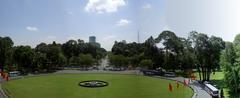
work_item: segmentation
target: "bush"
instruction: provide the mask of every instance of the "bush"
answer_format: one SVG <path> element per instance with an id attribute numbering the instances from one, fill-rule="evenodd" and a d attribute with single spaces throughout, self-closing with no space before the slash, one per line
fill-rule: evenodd
<path id="1" fill-rule="evenodd" d="M 152 68 L 153 67 L 153 63 L 151 59 L 145 59 L 140 62 L 140 66 L 143 67 Z"/>

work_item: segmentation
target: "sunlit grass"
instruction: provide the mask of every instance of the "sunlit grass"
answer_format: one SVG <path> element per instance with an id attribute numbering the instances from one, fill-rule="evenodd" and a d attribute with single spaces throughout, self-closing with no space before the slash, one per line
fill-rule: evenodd
<path id="1" fill-rule="evenodd" d="M 176 82 L 174 81 L 166 80 L 158 78 L 149 77 L 143 76 L 130 75 L 108 74 L 57 74 L 59 75 L 54 75 L 35 77 L 20 79 L 11 81 L 4 83 L 3 87 L 7 90 L 11 98 L 190 98 L 194 92 L 190 88 L 186 87 L 181 84 L 179 88 L 176 88 Z M 86 88 L 78 86 L 78 82 L 85 80 L 93 80 L 97 79 L 107 81 L 109 84 L 109 86 L 100 88 Z M 173 92 L 168 92 L 168 85 L 170 82 L 173 86 Z"/>

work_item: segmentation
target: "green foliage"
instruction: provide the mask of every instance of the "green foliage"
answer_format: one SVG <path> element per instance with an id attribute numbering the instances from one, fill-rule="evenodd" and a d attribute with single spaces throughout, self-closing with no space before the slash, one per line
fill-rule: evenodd
<path id="1" fill-rule="evenodd" d="M 91 65 L 96 62 L 98 62 L 94 59 L 99 60 L 106 56 L 106 50 L 104 49 L 88 43 L 84 43 L 84 41 L 79 39 L 78 41 L 72 40 L 70 40 L 63 44 L 57 44 L 54 40 L 52 44 L 41 43 L 36 46 L 37 47 L 33 49 L 29 46 L 19 46 L 13 47 L 13 41 L 8 37 L 0 37 L 0 68 L 2 71 L 4 67 L 5 68 L 9 71 L 14 70 L 18 70 L 25 72 L 45 71 L 52 71 L 56 69 L 60 68 L 66 65 Z M 14 69 L 12 65 L 16 65 Z"/>
<path id="2" fill-rule="evenodd" d="M 109 56 L 109 60 L 112 66 L 113 65 L 117 67 L 127 66 L 128 64 L 127 58 L 122 55 L 116 55 L 110 54 Z"/>
<path id="3" fill-rule="evenodd" d="M 3 69 L 6 64 L 12 64 L 12 57 L 11 57 L 13 52 L 12 51 L 13 44 L 14 44 L 10 37 L 0 37 L 0 58 L 1 56 L 0 61 L 0 70 L 4 70 Z"/>
<path id="4" fill-rule="evenodd" d="M 89 66 L 93 64 L 94 63 L 94 59 L 91 54 L 81 54 L 79 55 L 80 63 L 81 64 L 85 66 Z"/>
<path id="5" fill-rule="evenodd" d="M 232 67 L 229 66 L 228 70 L 229 68 L 229 70 L 225 72 L 225 80 L 228 86 L 233 92 L 238 93 L 240 90 L 240 66 L 230 66 Z"/>
<path id="6" fill-rule="evenodd" d="M 19 46 L 15 47 L 13 56 L 14 60 L 17 64 L 18 66 L 18 70 L 20 70 L 24 72 L 27 72 L 33 70 L 34 67 L 33 66 L 34 52 L 31 48 L 30 46 Z"/>
<path id="7" fill-rule="evenodd" d="M 91 54 L 91 55 L 94 59 L 99 60 L 106 56 L 106 50 L 102 48 L 98 47 L 95 45 L 87 43 L 85 43 L 81 40 L 79 39 L 78 41 L 72 40 L 70 40 L 65 43 L 63 43 L 61 47 L 63 52 L 67 59 L 68 63 L 68 65 L 71 65 L 72 64 L 72 60 L 73 58 L 71 57 L 76 57 L 80 55 L 81 54 Z"/>
<path id="8" fill-rule="evenodd" d="M 72 56 L 69 60 L 69 65 L 72 66 L 79 66 L 81 64 L 80 59 L 80 57 L 78 56 Z"/>
<path id="9" fill-rule="evenodd" d="M 233 92 L 238 93 L 240 90 L 240 63 L 239 58 L 240 60 L 240 53 L 239 55 L 240 51 L 240 44 L 238 44 L 238 41 L 240 36 L 239 36 L 235 37 L 235 39 L 234 44 L 229 42 L 226 42 L 226 46 L 225 50 L 222 51 L 221 57 L 220 62 L 221 60 L 220 64 L 223 66 L 225 75 L 225 81 L 227 85 L 230 89 Z"/>
<path id="10" fill-rule="evenodd" d="M 149 59 L 145 59 L 140 62 L 140 66 L 143 67 L 152 68 L 153 66 L 153 64 L 152 60 Z"/>
<path id="11" fill-rule="evenodd" d="M 206 34 L 204 34 L 193 31 L 193 32 L 190 33 L 190 37 L 189 38 L 192 42 L 194 46 L 193 45 L 195 57 L 194 59 L 196 60 L 195 63 L 196 63 L 200 78 L 200 80 L 207 81 L 209 81 L 210 80 L 210 76 L 211 72 L 215 71 L 218 68 L 220 68 L 219 65 L 220 54 L 221 52 L 224 48 L 224 42 L 221 38 L 213 36 L 209 38 Z"/>
<path id="12" fill-rule="evenodd" d="M 36 51 L 34 55 L 33 63 L 34 62 L 33 64 L 34 68 L 34 70 L 38 70 L 38 71 L 42 70 L 47 69 L 47 65 L 46 67 L 47 61 L 47 57 L 45 53 L 40 52 Z"/>

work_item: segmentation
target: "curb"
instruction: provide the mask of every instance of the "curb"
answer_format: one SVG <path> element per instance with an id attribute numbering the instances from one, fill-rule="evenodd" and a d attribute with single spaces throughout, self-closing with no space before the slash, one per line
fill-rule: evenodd
<path id="1" fill-rule="evenodd" d="M 192 89 L 193 89 L 194 93 L 192 97 L 193 98 L 197 98 L 197 92 L 195 88 L 194 89 L 194 85 L 191 84 L 189 87 Z"/>

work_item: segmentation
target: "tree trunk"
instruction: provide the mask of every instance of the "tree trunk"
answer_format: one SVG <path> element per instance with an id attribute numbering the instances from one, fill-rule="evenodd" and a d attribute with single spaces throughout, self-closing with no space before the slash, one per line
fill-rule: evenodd
<path id="1" fill-rule="evenodd" d="M 201 67 L 202 71 L 202 81 L 205 81 L 205 70 L 203 66 Z"/>
<path id="2" fill-rule="evenodd" d="M 197 65 L 199 76 L 201 82 L 202 80 L 202 78 L 200 64 L 198 67 Z"/>

